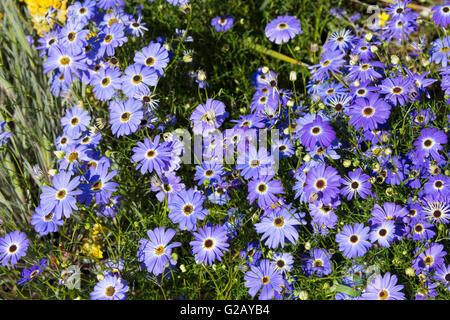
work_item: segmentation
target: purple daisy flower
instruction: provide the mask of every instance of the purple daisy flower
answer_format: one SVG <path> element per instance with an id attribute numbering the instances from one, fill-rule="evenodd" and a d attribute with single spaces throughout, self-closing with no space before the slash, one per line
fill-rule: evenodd
<path id="1" fill-rule="evenodd" d="M 321 80 L 325 78 L 330 78 L 330 73 L 334 74 L 339 73 L 343 73 L 339 69 L 343 66 L 345 62 L 344 58 L 345 54 L 339 51 L 327 51 L 322 53 L 320 63 L 309 67 L 307 67 L 311 70 L 313 70 L 311 79 L 317 80 Z"/>
<path id="2" fill-rule="evenodd" d="M 444 264 L 444 257 L 448 254 L 444 249 L 444 245 L 437 243 L 432 243 L 426 250 L 417 255 L 413 262 L 412 268 L 418 273 L 422 272 L 433 273 L 436 269 Z"/>
<path id="3" fill-rule="evenodd" d="M 377 72 L 375 68 L 379 68 L 384 69 L 385 65 L 378 61 L 364 61 L 354 65 L 347 65 L 348 70 L 348 74 L 346 78 L 347 80 L 352 82 L 356 80 L 363 82 L 368 81 L 377 81 L 375 80 L 384 77 L 378 72 Z"/>
<path id="4" fill-rule="evenodd" d="M 125 28 L 123 24 L 115 23 L 112 26 L 104 28 L 98 35 L 100 43 L 100 46 L 97 53 L 97 57 L 102 57 L 106 54 L 108 56 L 113 56 L 115 53 L 115 48 L 123 45 L 129 39 L 125 35 Z"/>
<path id="5" fill-rule="evenodd" d="M 53 186 L 44 185 L 42 188 L 42 192 L 40 196 L 41 209 L 47 214 L 51 212 L 55 213 L 57 219 L 61 219 L 62 215 L 69 219 L 72 210 L 78 210 L 75 197 L 81 194 L 82 190 L 75 190 L 80 184 L 80 179 L 79 175 L 71 179 L 71 172 L 61 172 L 60 174 L 53 176 L 52 181 Z"/>
<path id="6" fill-rule="evenodd" d="M 316 167 L 310 169 L 307 174 L 304 188 L 303 188 L 307 198 L 311 198 L 315 193 L 317 200 L 322 200 L 325 205 L 327 205 L 331 203 L 333 199 L 339 196 L 339 187 L 341 184 L 341 178 L 335 168 L 323 164 Z"/>
<path id="7" fill-rule="evenodd" d="M 97 167 L 98 168 L 90 167 L 90 168 L 85 175 L 86 183 L 80 184 L 79 188 L 83 191 L 78 198 L 81 202 L 85 203 L 86 206 L 90 205 L 91 201 L 95 197 L 96 204 L 108 204 L 112 193 L 116 191 L 119 184 L 110 180 L 117 174 L 117 170 L 109 171 L 109 164 L 104 164 Z"/>
<path id="8" fill-rule="evenodd" d="M 326 148 L 331 145 L 332 141 L 337 137 L 331 125 L 330 121 L 323 121 L 322 116 L 318 115 L 315 120 L 305 125 L 300 131 L 300 139 L 302 144 L 311 150 L 315 150 L 317 144 L 321 146 L 321 147 Z"/>
<path id="9" fill-rule="evenodd" d="M 75 105 L 71 110 L 67 109 L 64 117 L 60 120 L 63 127 L 64 132 L 70 136 L 74 136 L 78 137 L 81 133 L 81 132 L 85 130 L 87 126 L 89 126 L 91 118 L 89 115 L 88 111 L 81 108 Z"/>
<path id="10" fill-rule="evenodd" d="M 433 159 L 439 163 L 443 160 L 439 152 L 443 150 L 443 145 L 447 145 L 447 135 L 443 132 L 435 128 L 426 128 L 421 131 L 420 135 L 414 143 L 415 148 L 416 146 L 416 151 L 413 156 L 420 162 L 424 162 L 425 158 L 431 155 Z"/>
<path id="11" fill-rule="evenodd" d="M 409 101 L 409 93 L 411 88 L 414 84 L 409 77 L 404 78 L 403 76 L 399 76 L 394 78 L 387 78 L 383 80 L 379 86 L 381 94 L 386 94 L 385 101 L 389 101 L 396 106 L 399 104 L 403 106 Z"/>
<path id="12" fill-rule="evenodd" d="M 224 32 L 231 28 L 233 26 L 234 22 L 234 18 L 230 15 L 222 15 L 224 16 L 219 16 L 211 19 L 211 26 L 215 27 L 215 30 L 218 32 Z"/>
<path id="13" fill-rule="evenodd" d="M 349 49 L 351 50 L 354 46 L 358 38 L 353 35 L 352 35 L 351 31 L 346 29 L 344 29 L 331 33 L 327 41 L 324 45 L 324 50 L 329 51 L 336 51 L 336 50 L 340 51 L 345 52 Z"/>
<path id="14" fill-rule="evenodd" d="M 314 248 L 310 250 L 310 254 L 304 254 L 302 257 L 302 270 L 306 276 L 310 277 L 314 275 L 320 277 L 330 274 L 332 271 L 331 259 L 331 255 L 326 249 L 320 248 L 322 249 Z"/>
<path id="15" fill-rule="evenodd" d="M 196 166 L 196 172 L 194 177 L 194 181 L 198 181 L 198 185 L 200 186 L 204 184 L 205 180 L 209 180 L 211 183 L 216 182 L 220 183 L 222 176 L 224 173 L 224 169 L 222 164 L 218 163 L 215 161 L 204 161 L 201 166 Z"/>
<path id="16" fill-rule="evenodd" d="M 157 192 L 156 196 L 159 202 L 163 202 L 167 196 L 167 203 L 171 202 L 173 197 L 181 190 L 185 190 L 185 185 L 181 182 L 181 178 L 176 176 L 174 172 L 165 172 L 163 176 L 159 178 L 155 177 L 155 178 L 151 180 L 152 184 L 152 191 Z"/>
<path id="17" fill-rule="evenodd" d="M 43 258 L 38 264 L 34 265 L 29 269 L 26 269 L 22 271 L 20 275 L 22 278 L 18 280 L 19 287 L 24 285 L 28 282 L 40 275 L 44 270 L 44 269 L 47 265 L 47 259 Z"/>
<path id="18" fill-rule="evenodd" d="M 90 32 L 89 29 L 83 29 L 84 25 L 82 23 L 74 22 L 69 20 L 65 26 L 61 30 L 59 34 L 59 44 L 70 52 L 77 52 L 87 46 L 87 39 L 86 39 Z"/>
<path id="19" fill-rule="evenodd" d="M 449 292 L 450 290 L 450 265 L 446 265 L 442 264 L 441 266 L 437 267 L 435 272 L 434 279 L 442 284 L 445 289 L 446 287 Z"/>
<path id="20" fill-rule="evenodd" d="M 101 101 L 107 101 L 111 99 L 115 96 L 117 90 L 121 89 L 122 85 L 122 81 L 121 77 L 122 73 L 118 68 L 112 67 L 111 68 L 107 67 L 108 68 L 100 68 L 98 72 L 93 76 L 91 81 L 91 85 L 94 86 L 93 90 L 95 97 Z"/>
<path id="21" fill-rule="evenodd" d="M 265 34 L 269 40 L 278 44 L 287 42 L 298 34 L 302 32 L 300 21 L 294 16 L 290 16 L 286 15 L 287 16 L 279 16 L 266 25 L 265 30 Z"/>
<path id="22" fill-rule="evenodd" d="M 127 97 L 132 98 L 140 91 L 145 91 L 147 86 L 156 86 L 158 79 L 158 73 L 155 69 L 142 64 L 135 64 L 137 63 L 130 65 L 126 68 L 122 77 L 122 91 Z"/>
<path id="23" fill-rule="evenodd" d="M 90 294 L 90 300 L 125 300 L 127 297 L 127 292 L 129 291 L 129 287 L 126 281 L 114 275 L 108 274 L 101 280 L 97 283 L 93 290 Z"/>
<path id="24" fill-rule="evenodd" d="M 134 62 L 156 69 L 160 77 L 165 74 L 163 69 L 167 67 L 169 60 L 169 52 L 165 49 L 163 45 L 157 42 L 151 42 L 149 45 L 143 48 L 139 52 L 135 53 Z"/>
<path id="25" fill-rule="evenodd" d="M 196 108 L 191 115 L 190 119 L 194 134 L 202 135 L 206 135 L 214 131 L 220 127 L 224 121 L 228 116 L 228 112 L 225 111 L 225 104 L 219 100 L 208 99 L 204 105 L 199 104 Z"/>
<path id="26" fill-rule="evenodd" d="M 435 6 L 432 8 L 433 16 L 433 20 L 435 24 L 440 26 L 443 28 L 450 24 L 450 6 L 449 2 L 444 4 Z"/>
<path id="27" fill-rule="evenodd" d="M 390 243 L 394 241 L 395 237 L 395 233 L 396 229 L 395 222 L 391 220 L 387 220 L 382 223 L 383 224 L 378 225 L 374 225 L 371 227 L 370 240 L 373 243 L 377 242 L 381 247 L 390 247 Z"/>
<path id="28" fill-rule="evenodd" d="M 43 210 L 40 206 L 35 208 L 35 212 L 32 216 L 30 224 L 34 226 L 36 232 L 37 232 L 42 236 L 52 232 L 56 232 L 59 226 L 63 225 L 64 221 L 60 218 L 58 219 L 56 215 L 52 212 L 47 212 Z"/>
<path id="29" fill-rule="evenodd" d="M 76 78 L 74 77 L 80 77 L 80 71 L 84 71 L 88 69 L 87 65 L 84 62 L 85 57 L 83 51 L 77 52 L 70 52 L 64 47 L 60 45 L 53 45 L 49 50 L 47 58 L 43 63 L 44 73 L 47 73 L 54 70 L 58 70 L 64 77 L 64 79 L 70 83 Z"/>
<path id="30" fill-rule="evenodd" d="M 354 126 L 357 131 L 361 127 L 365 130 L 373 130 L 377 129 L 380 125 L 385 123 L 389 119 L 391 107 L 388 103 L 384 102 L 384 100 L 380 98 L 378 94 L 375 93 L 368 96 L 368 98 L 361 99 L 361 98 L 355 100 L 355 102 L 350 108 L 348 115 L 351 117 L 349 123 Z"/>
<path id="31" fill-rule="evenodd" d="M 19 231 L 18 229 L 13 232 L 7 233 L 4 237 L 0 239 L 0 261 L 3 267 L 6 266 L 9 261 L 11 262 L 11 268 L 14 268 L 20 258 L 25 256 L 29 245 L 29 241 L 26 237 L 25 233 Z"/>
<path id="32" fill-rule="evenodd" d="M 111 130 L 113 134 L 117 137 L 124 135 L 129 135 L 137 131 L 139 128 L 140 123 L 143 118 L 142 102 L 131 98 L 125 101 L 111 101 L 109 106 L 110 112 L 110 118 Z"/>
<path id="33" fill-rule="evenodd" d="M 428 195 L 433 196 L 438 196 L 445 197 L 449 195 L 450 195 L 450 178 L 442 174 L 434 176 L 431 176 L 429 179 L 424 185 L 424 187 L 423 191 Z"/>
<path id="34" fill-rule="evenodd" d="M 367 175 L 362 173 L 362 169 L 359 168 L 354 171 L 348 173 L 348 177 L 346 177 L 341 181 L 344 186 L 341 190 L 341 195 L 347 196 L 347 200 L 351 200 L 352 198 L 356 198 L 357 194 L 364 199 L 368 196 L 372 196 L 372 192 L 370 190 L 371 186 L 371 182 L 369 181 L 370 177 Z"/>
<path id="35" fill-rule="evenodd" d="M 177 223 L 180 230 L 192 231 L 196 230 L 196 226 L 197 220 L 202 220 L 209 214 L 208 210 L 203 208 L 202 204 L 204 203 L 206 197 L 200 193 L 192 189 L 187 190 L 181 190 L 178 194 L 173 197 L 167 207 L 171 211 L 168 216 L 173 223 Z"/>
<path id="36" fill-rule="evenodd" d="M 156 135 L 153 142 L 147 138 L 142 142 L 137 142 L 137 146 L 132 149 L 134 153 L 131 157 L 132 161 L 139 164 L 136 166 L 136 170 L 140 169 L 141 174 L 144 174 L 148 171 L 150 174 L 154 170 L 160 178 L 164 172 L 168 171 L 171 165 L 172 157 L 172 151 L 168 143 L 164 141 L 160 143 L 160 136 Z"/>
<path id="37" fill-rule="evenodd" d="M 144 238 L 140 240 L 140 246 L 137 254 L 139 262 L 142 262 L 147 271 L 157 276 L 163 273 L 164 269 L 168 267 L 168 262 L 172 265 L 176 263 L 172 260 L 172 249 L 181 246 L 181 242 L 176 242 L 170 243 L 177 232 L 172 229 L 165 230 L 165 226 L 151 230 L 147 230 L 148 239 Z"/>
<path id="38" fill-rule="evenodd" d="M 336 241 L 339 245 L 339 250 L 343 253 L 346 258 L 350 259 L 363 256 L 371 247 L 371 243 L 368 241 L 370 228 L 365 226 L 361 223 L 355 223 L 353 226 L 349 225 L 344 225 L 343 229 L 340 233 L 336 235 Z"/>
<path id="39" fill-rule="evenodd" d="M 201 263 L 208 265 L 212 265 L 215 260 L 221 261 L 225 251 L 229 251 L 229 245 L 227 242 L 227 230 L 223 226 L 215 227 L 210 225 L 206 225 L 203 229 L 199 229 L 193 233 L 195 239 L 189 243 L 192 247 L 192 254 L 194 255 L 196 263 L 200 264 Z"/>
<path id="40" fill-rule="evenodd" d="M 244 154 L 239 155 L 236 161 L 236 170 L 241 170 L 241 176 L 246 180 L 263 176 L 270 175 L 274 174 L 273 167 L 275 164 L 273 157 L 268 153 L 266 149 L 262 148 L 258 150 L 254 146 L 250 146 L 249 150 L 244 152 Z"/>
<path id="41" fill-rule="evenodd" d="M 408 211 L 403 207 L 394 203 L 390 202 L 385 202 L 382 208 L 379 204 L 375 204 L 373 209 L 371 213 L 372 217 L 368 220 L 369 224 L 374 225 L 379 225 L 384 223 L 385 221 L 392 220 L 397 223 L 401 223 L 406 216 L 408 215 Z"/>
<path id="42" fill-rule="evenodd" d="M 262 234 L 261 241 L 266 239 L 265 244 L 270 248 L 274 249 L 281 245 L 281 247 L 285 247 L 285 239 L 290 242 L 295 244 L 299 236 L 296 226 L 302 224 L 302 219 L 294 212 L 290 212 L 287 208 L 278 207 L 272 210 L 271 210 L 261 218 L 261 222 L 255 224 L 256 232 Z"/>
<path id="43" fill-rule="evenodd" d="M 7 124 L 6 120 L 5 122 L 0 122 L 0 146 L 8 142 L 9 138 L 12 136 L 12 132 L 8 131 L 3 131 L 3 129 Z"/>
<path id="44" fill-rule="evenodd" d="M 375 279 L 373 279 L 371 283 L 367 285 L 364 291 L 360 297 L 361 300 L 405 300 L 405 295 L 400 291 L 405 287 L 402 285 L 397 285 L 398 280 L 396 276 L 392 275 L 388 272 L 383 276 L 378 274 Z"/>
<path id="45" fill-rule="evenodd" d="M 441 64 L 442 67 L 446 68 L 450 59 L 450 37 L 446 37 L 442 39 L 438 38 L 432 42 L 432 46 L 433 46 L 430 51 L 430 62 L 433 62 L 437 64 Z"/>
<path id="46" fill-rule="evenodd" d="M 250 270 L 245 273 L 244 280 L 246 281 L 244 284 L 245 287 L 250 288 L 248 292 L 251 297 L 255 297 L 261 288 L 261 291 L 259 297 L 260 300 L 269 300 L 273 298 L 276 292 L 281 292 L 283 283 L 284 285 L 282 274 L 274 266 L 268 259 L 263 259 L 258 266 L 252 265 Z"/>
<path id="47" fill-rule="evenodd" d="M 278 201 L 278 198 L 275 194 L 285 193 L 281 182 L 279 179 L 271 180 L 275 176 L 271 175 L 269 176 L 263 176 L 256 178 L 252 179 L 248 184 L 248 191 L 249 193 L 247 199 L 249 200 L 250 204 L 254 202 L 254 200 L 258 199 L 258 205 L 261 209 L 265 209 L 269 207 Z"/>

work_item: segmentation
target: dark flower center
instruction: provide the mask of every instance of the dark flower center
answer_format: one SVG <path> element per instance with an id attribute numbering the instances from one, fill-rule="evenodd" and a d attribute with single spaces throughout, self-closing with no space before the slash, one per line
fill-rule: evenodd
<path id="1" fill-rule="evenodd" d="M 416 231 L 414 232 L 421 233 L 423 230 L 423 226 L 419 224 L 417 225 L 416 225 L 414 229 Z"/>
<path id="2" fill-rule="evenodd" d="M 276 264 L 278 267 L 279 268 L 281 269 L 282 268 L 286 265 L 285 264 L 284 260 L 281 260 L 281 259 L 277 261 Z"/>
<path id="3" fill-rule="evenodd" d="M 70 63 L 70 59 L 67 57 L 62 57 L 60 60 L 60 64 L 63 65 L 68 65 Z"/>
<path id="4" fill-rule="evenodd" d="M 380 229 L 378 233 L 381 237 L 382 237 L 386 236 L 387 232 L 387 230 L 383 228 L 384 229 Z"/>
<path id="5" fill-rule="evenodd" d="M 164 247 L 162 246 L 157 246 L 159 247 L 155 248 L 155 253 L 156 255 L 160 255 L 164 253 Z"/>
<path id="6" fill-rule="evenodd" d="M 335 93 L 335 89 L 331 88 L 329 89 L 325 92 L 329 95 L 334 94 Z"/>
<path id="7" fill-rule="evenodd" d="M 326 181 L 322 179 L 318 179 L 320 180 L 317 180 L 315 184 L 316 188 L 320 190 L 324 188 L 326 185 Z"/>
<path id="8" fill-rule="evenodd" d="M 283 152 L 284 151 L 288 148 L 284 145 L 280 145 L 279 148 L 279 150 Z"/>
<path id="9" fill-rule="evenodd" d="M 345 38 L 341 36 L 337 38 L 336 41 L 338 42 L 342 42 L 344 39 Z"/>
<path id="10" fill-rule="evenodd" d="M 368 47 L 366 46 L 364 46 L 360 48 L 360 51 L 367 51 L 368 49 Z"/>
<path id="11" fill-rule="evenodd" d="M 369 64 L 364 64 L 362 65 L 361 66 L 362 71 L 363 70 L 367 70 L 370 66 Z"/>
<path id="12" fill-rule="evenodd" d="M 68 138 L 64 137 L 60 140 L 60 144 L 66 144 L 67 143 L 67 139 Z"/>
<path id="13" fill-rule="evenodd" d="M 314 260 L 313 265 L 315 267 L 321 267 L 323 266 L 323 262 L 320 260 Z"/>
<path id="14" fill-rule="evenodd" d="M 80 120 L 76 117 L 75 117 L 71 119 L 71 123 L 73 126 L 77 124 L 79 121 Z"/>
<path id="15" fill-rule="evenodd" d="M 69 154 L 68 158 L 69 162 L 71 162 L 75 161 L 78 157 L 78 152 L 73 152 Z"/>
<path id="16" fill-rule="evenodd" d="M 442 211 L 440 210 L 435 210 L 433 213 L 433 217 L 437 218 L 437 219 L 441 217 L 442 215 Z"/>
<path id="17" fill-rule="evenodd" d="M 140 75 L 135 75 L 134 77 L 133 75 L 132 81 L 137 84 L 141 82 L 142 80 L 142 76 Z"/>
<path id="18" fill-rule="evenodd" d="M 17 245 L 13 244 L 11 245 L 10 246 L 8 250 L 11 254 L 17 251 L 18 248 Z"/>
<path id="19" fill-rule="evenodd" d="M 118 62 L 117 58 L 113 57 L 108 61 L 113 65 L 116 65 Z"/>
<path id="20" fill-rule="evenodd" d="M 56 197 L 57 195 L 57 198 L 61 200 L 61 199 L 65 198 L 66 194 L 66 191 L 63 189 L 58 191 Z"/>
<path id="21" fill-rule="evenodd" d="M 189 215 L 192 214 L 193 210 L 193 206 L 189 204 L 185 205 L 183 208 L 183 212 L 185 215 Z"/>
<path id="22" fill-rule="evenodd" d="M 132 27 L 136 28 L 140 27 L 140 24 L 136 22 L 134 22 L 133 24 L 132 22 Z"/>
<path id="23" fill-rule="evenodd" d="M 443 187 L 443 182 L 440 180 L 438 180 L 434 182 L 434 187 L 437 189 L 439 189 Z"/>
<path id="24" fill-rule="evenodd" d="M 154 64 L 155 60 L 153 57 L 148 57 L 145 62 L 146 65 L 148 66 L 152 66 Z"/>
<path id="25" fill-rule="evenodd" d="M 53 213 L 51 211 L 48 215 L 44 216 L 44 220 L 47 221 L 51 221 L 53 217 Z"/>
<path id="26" fill-rule="evenodd" d="M 256 167 L 260 165 L 260 161 L 258 159 L 254 159 L 250 161 L 250 166 L 252 167 Z"/>
<path id="27" fill-rule="evenodd" d="M 166 192 L 170 192 L 171 190 L 171 186 L 168 184 L 163 184 L 163 188 Z"/>
<path id="28" fill-rule="evenodd" d="M 426 256 L 423 260 L 424 264 L 428 266 L 432 264 L 434 260 L 432 256 Z"/>
<path id="29" fill-rule="evenodd" d="M 267 97 L 264 96 L 260 98 L 259 101 L 261 103 L 265 103 L 267 101 Z"/>
<path id="30" fill-rule="evenodd" d="M 98 181 L 94 183 L 92 187 L 92 190 L 97 191 L 101 189 L 102 187 L 102 182 L 100 181 Z"/>
<path id="31" fill-rule="evenodd" d="M 354 189 L 358 189 L 359 187 L 359 182 L 355 181 L 354 180 L 351 184 L 351 188 Z"/>
<path id="32" fill-rule="evenodd" d="M 113 37 L 111 36 L 113 35 L 109 34 L 105 36 L 104 41 L 105 43 L 109 43 L 111 42 Z"/>
<path id="33" fill-rule="evenodd" d="M 284 224 L 284 219 L 282 217 L 278 217 L 274 219 L 273 224 L 277 227 L 282 227 Z"/>
<path id="34" fill-rule="evenodd" d="M 322 66 L 325 67 L 329 65 L 331 63 L 330 60 L 327 60 L 323 62 Z"/>
<path id="35" fill-rule="evenodd" d="M 108 297 L 110 297 L 114 296 L 114 295 L 116 291 L 116 289 L 112 286 L 108 286 L 105 291 L 105 295 Z"/>
<path id="36" fill-rule="evenodd" d="M 283 29 L 287 28 L 287 24 L 285 23 L 282 23 L 278 24 L 278 26 L 279 29 Z"/>
<path id="37" fill-rule="evenodd" d="M 343 109 L 343 105 L 341 103 L 337 103 L 334 107 L 335 111 L 339 112 L 340 111 Z"/>
<path id="38" fill-rule="evenodd" d="M 312 128 L 311 132 L 314 134 L 316 134 L 320 133 L 321 129 L 320 127 L 316 127 Z"/>
<path id="39" fill-rule="evenodd" d="M 408 216 L 413 217 L 417 214 L 417 210 L 415 209 L 410 209 L 408 215 Z"/>
<path id="40" fill-rule="evenodd" d="M 146 96 L 145 95 L 142 99 L 144 103 L 149 103 L 151 101 L 150 97 Z"/>
<path id="41" fill-rule="evenodd" d="M 77 35 L 73 32 L 69 32 L 67 36 L 67 37 L 69 41 L 73 41 L 75 39 L 75 35 Z"/>
<path id="42" fill-rule="evenodd" d="M 122 112 L 121 119 L 124 123 L 125 122 L 129 120 L 130 118 L 130 113 L 128 112 L 124 112 L 123 114 Z"/>
<path id="43" fill-rule="evenodd" d="M 450 8 L 448 7 L 443 7 L 442 11 L 445 13 L 448 13 L 450 10 Z"/>
<path id="44" fill-rule="evenodd" d="M 398 8 L 396 11 L 397 14 L 399 14 L 403 13 L 404 9 L 402 8 Z"/>
<path id="45" fill-rule="evenodd" d="M 444 277 L 444 279 L 448 282 L 450 282 L 450 273 L 447 273 Z"/>
<path id="46" fill-rule="evenodd" d="M 430 147 L 433 143 L 434 142 L 430 139 L 426 139 L 423 143 L 424 146 L 426 147 Z"/>
<path id="47" fill-rule="evenodd" d="M 49 46 L 53 45 L 56 41 L 57 40 L 53 38 L 49 40 L 48 44 Z"/>
<path id="48" fill-rule="evenodd" d="M 206 239 L 204 242 L 204 247 L 208 249 L 210 249 L 212 246 L 213 248 L 214 242 L 212 239 Z"/>
<path id="49" fill-rule="evenodd" d="M 350 242 L 353 244 L 357 243 L 359 239 L 357 235 L 352 235 L 350 238 Z"/>
<path id="50" fill-rule="evenodd" d="M 259 184 L 257 188 L 260 193 L 261 191 L 261 193 L 266 191 L 266 185 L 264 183 L 260 183 L 262 184 Z"/>
<path id="51" fill-rule="evenodd" d="M 146 154 L 147 158 L 151 158 L 155 156 L 156 152 L 153 150 L 149 150 Z"/>
<path id="52" fill-rule="evenodd" d="M 363 110 L 363 114 L 367 117 L 371 116 L 371 114 L 372 116 L 374 112 L 374 108 L 369 106 L 370 107 L 365 107 Z"/>
<path id="53" fill-rule="evenodd" d="M 364 95 L 366 92 L 366 90 L 364 89 L 358 89 L 357 92 L 358 95 Z"/>
<path id="54" fill-rule="evenodd" d="M 270 281 L 270 278 L 267 276 L 263 276 L 263 278 L 261 280 L 263 284 L 263 285 L 267 285 Z"/>
<path id="55" fill-rule="evenodd" d="M 30 274 L 30 278 L 34 278 L 35 277 L 39 274 L 39 270 L 35 270 Z"/>
<path id="56" fill-rule="evenodd" d="M 87 11 L 85 7 L 83 7 L 79 9 L 79 13 L 82 14 L 83 14 Z"/>
<path id="57" fill-rule="evenodd" d="M 389 294 L 388 293 L 387 291 L 383 289 L 383 290 L 380 291 L 378 295 L 379 299 L 381 300 L 385 300 L 387 299 Z"/>
<path id="58" fill-rule="evenodd" d="M 214 173 L 214 171 L 210 169 L 206 171 L 205 170 L 205 175 L 209 177 L 213 175 Z"/>
<path id="59" fill-rule="evenodd" d="M 224 23 L 228 20 L 226 18 L 222 17 L 219 18 L 219 23 L 222 24 L 226 24 Z"/>
<path id="60" fill-rule="evenodd" d="M 392 92 L 396 94 L 399 94 L 404 90 L 400 87 L 394 87 L 392 90 Z"/>
<path id="61" fill-rule="evenodd" d="M 102 86 L 107 86 L 110 82 L 110 78 L 108 77 L 104 77 L 106 78 L 103 78 L 101 82 Z"/>

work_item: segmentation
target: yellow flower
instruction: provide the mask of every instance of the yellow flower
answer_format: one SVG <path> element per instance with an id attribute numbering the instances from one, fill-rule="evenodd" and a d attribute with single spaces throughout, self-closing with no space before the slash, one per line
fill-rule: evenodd
<path id="1" fill-rule="evenodd" d="M 88 241 L 83 244 L 83 250 L 86 254 L 86 255 L 100 259 L 104 258 L 103 257 L 103 253 L 101 249 L 101 245 L 100 244 Z"/>
<path id="2" fill-rule="evenodd" d="M 390 16 L 391 15 L 389 15 L 384 12 L 382 12 L 382 13 L 378 15 L 379 21 L 379 25 L 380 27 L 384 27 L 386 25 L 386 21 L 388 21 Z"/>

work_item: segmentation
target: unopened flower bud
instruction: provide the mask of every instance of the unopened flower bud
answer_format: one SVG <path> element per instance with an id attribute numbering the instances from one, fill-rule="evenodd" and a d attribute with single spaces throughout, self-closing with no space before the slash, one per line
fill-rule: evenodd
<path id="1" fill-rule="evenodd" d="M 296 71 L 291 71 L 289 76 L 289 80 L 292 81 L 296 81 L 297 79 L 297 75 Z"/>
<path id="2" fill-rule="evenodd" d="M 347 168 L 351 166 L 351 160 L 346 159 L 346 160 L 343 161 L 343 165 L 346 169 Z"/>
<path id="3" fill-rule="evenodd" d="M 353 86 L 358 87 L 360 86 L 360 82 L 357 80 L 356 79 L 353 83 Z"/>
<path id="4" fill-rule="evenodd" d="M 305 243 L 305 250 L 310 250 L 311 248 L 311 244 L 309 241 Z"/>
<path id="5" fill-rule="evenodd" d="M 393 188 L 390 187 L 386 189 L 386 195 L 391 197 L 392 196 L 394 195 L 394 191 Z"/>
<path id="6" fill-rule="evenodd" d="M 303 161 L 307 162 L 311 161 L 311 156 L 308 154 L 307 154 L 303 157 Z"/>
<path id="7" fill-rule="evenodd" d="M 314 53 L 318 51 L 318 45 L 316 43 L 312 43 L 310 46 L 310 51 Z"/>
<path id="8" fill-rule="evenodd" d="M 182 264 L 180 265 L 180 269 L 184 274 L 186 272 L 186 268 L 184 264 Z"/>
<path id="9" fill-rule="evenodd" d="M 369 33 L 366 34 L 365 37 L 364 37 L 367 42 L 370 42 L 372 40 L 373 36 L 373 34 L 369 32 Z"/>
<path id="10" fill-rule="evenodd" d="M 267 66 L 263 66 L 265 67 L 262 67 L 262 72 L 265 74 L 269 72 L 269 68 Z"/>
<path id="11" fill-rule="evenodd" d="M 398 64 L 400 60 L 398 56 L 397 55 L 393 55 L 389 58 L 391 59 L 391 63 L 395 65 L 396 65 Z"/>
<path id="12" fill-rule="evenodd" d="M 305 291 L 303 290 L 299 292 L 298 295 L 299 299 L 302 300 L 307 300 L 308 298 L 308 293 Z"/>
<path id="13" fill-rule="evenodd" d="M 292 108 L 294 106 L 295 102 L 294 100 L 289 100 L 287 103 L 287 107 Z"/>
<path id="14" fill-rule="evenodd" d="M 380 140 L 385 143 L 388 142 L 389 139 L 389 135 L 385 133 L 384 133 L 380 136 Z"/>
<path id="15" fill-rule="evenodd" d="M 201 81 L 205 81 L 206 79 L 206 74 L 204 70 L 199 70 L 197 76 L 198 80 Z"/>
<path id="16" fill-rule="evenodd" d="M 389 147 L 385 149 L 384 152 L 386 156 L 390 156 L 393 152 L 391 148 L 390 149 Z"/>
<path id="17" fill-rule="evenodd" d="M 55 156 L 59 159 L 63 159 L 65 156 L 65 152 L 60 150 L 55 150 L 57 151 L 54 151 Z"/>
<path id="18" fill-rule="evenodd" d="M 374 45 L 373 44 L 370 48 L 371 52 L 376 53 L 378 51 L 378 47 Z"/>

